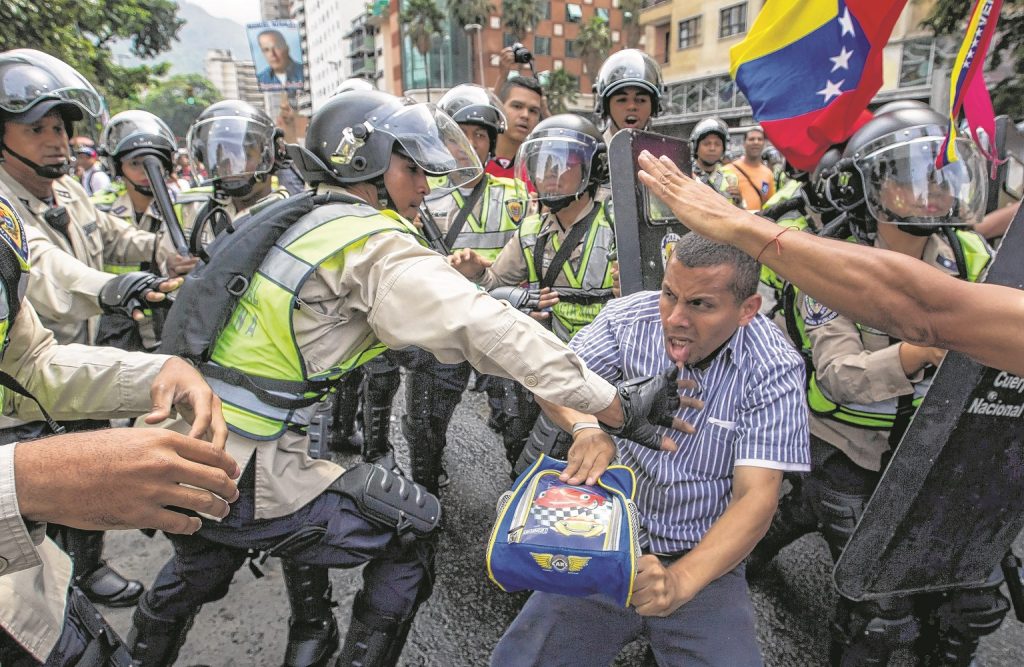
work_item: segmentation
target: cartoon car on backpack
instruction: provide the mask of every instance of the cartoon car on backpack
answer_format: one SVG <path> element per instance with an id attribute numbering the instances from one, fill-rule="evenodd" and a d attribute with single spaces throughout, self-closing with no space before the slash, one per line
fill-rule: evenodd
<path id="1" fill-rule="evenodd" d="M 536 497 L 535 504 L 548 509 L 595 509 L 603 505 L 607 501 L 604 497 L 584 488 L 569 486 L 556 486 L 544 490 Z"/>

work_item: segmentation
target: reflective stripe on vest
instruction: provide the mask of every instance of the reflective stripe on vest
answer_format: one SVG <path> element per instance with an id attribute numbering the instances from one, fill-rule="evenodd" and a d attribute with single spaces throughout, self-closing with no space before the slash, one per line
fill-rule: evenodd
<path id="1" fill-rule="evenodd" d="M 259 387 L 261 379 L 310 383 L 308 391 L 290 393 L 270 391 L 281 398 L 303 402 L 323 396 L 329 383 L 386 350 L 369 330 L 349 356 L 321 372 L 309 374 L 294 335 L 293 315 L 301 288 L 318 267 L 341 272 L 348 252 L 360 250 L 370 236 L 386 232 L 410 233 L 423 242 L 413 227 L 391 211 L 382 212 L 362 204 L 333 204 L 317 208 L 287 229 L 265 258 L 213 347 L 211 362 L 243 373 Z M 250 438 L 261 440 L 277 439 L 289 426 L 303 428 L 308 425 L 313 412 L 306 404 L 290 410 L 269 405 L 243 387 L 227 386 L 213 378 L 207 379 L 224 401 L 224 415 L 232 430 Z"/>
<path id="2" fill-rule="evenodd" d="M 582 328 L 593 321 L 604 305 L 612 296 L 612 263 L 608 256 L 614 247 L 614 231 L 609 223 L 602 206 L 583 241 L 583 250 L 580 256 L 578 269 L 574 272 L 571 266 L 572 260 L 567 260 L 561 268 L 561 281 L 556 281 L 553 289 L 559 293 L 560 301 L 552 307 L 552 331 L 566 343 Z M 534 249 L 544 220 L 544 216 L 534 215 L 523 221 L 520 230 L 520 244 L 526 261 L 530 286 L 535 289 L 540 287 L 540 274 L 534 264 Z M 555 233 L 549 237 L 555 252 L 559 250 L 561 242 Z"/>
<path id="3" fill-rule="evenodd" d="M 898 402 L 897 397 L 867 405 L 855 404 L 841 404 L 834 402 L 819 384 L 815 374 L 811 373 L 808 380 L 808 406 L 818 416 L 826 417 L 857 427 L 880 430 L 888 430 L 892 428 L 896 417 Z M 976 232 L 965 230 L 957 230 L 956 235 L 960 243 L 966 263 L 968 279 L 974 283 L 981 275 L 992 259 L 992 255 L 986 242 Z M 926 378 L 924 381 L 914 384 L 914 407 L 918 406 L 931 383 L 931 378 Z M 811 346 L 804 325 L 803 319 L 797 312 L 795 319 L 802 338 L 802 349 L 805 353 L 809 351 Z M 795 309 L 799 301 L 798 293 L 793 301 Z M 861 330 L 861 324 L 856 325 Z"/>
<path id="4" fill-rule="evenodd" d="M 481 198 L 481 216 L 483 223 L 471 212 L 467 218 L 465 224 L 452 245 L 452 252 L 465 248 L 471 248 L 485 258 L 491 261 L 495 260 L 502 249 L 515 233 L 517 226 L 508 214 L 505 204 L 507 199 L 516 197 L 516 188 L 511 180 L 485 175 L 488 180 L 485 193 Z M 464 204 L 465 199 L 460 191 L 455 190 L 451 194 L 460 210 Z M 454 213 L 449 220 L 454 220 Z"/>

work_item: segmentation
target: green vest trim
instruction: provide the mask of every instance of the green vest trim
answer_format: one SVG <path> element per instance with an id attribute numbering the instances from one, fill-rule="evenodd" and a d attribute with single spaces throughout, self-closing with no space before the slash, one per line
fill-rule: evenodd
<path id="1" fill-rule="evenodd" d="M 561 275 L 554 288 L 559 294 L 559 301 L 552 309 L 552 331 L 567 343 L 581 329 L 594 320 L 607 301 L 612 298 L 612 261 L 607 257 L 614 248 L 614 230 L 609 222 L 602 204 L 595 204 L 601 207 L 582 242 L 584 247 L 575 271 L 568 259 L 561 268 Z M 519 233 L 520 244 L 528 269 L 528 278 L 531 288 L 540 288 L 540 274 L 534 263 L 534 249 L 544 221 L 544 216 L 534 214 L 522 222 Z M 555 233 L 548 237 L 556 253 L 561 246 L 561 242 Z"/>
<path id="2" fill-rule="evenodd" d="M 361 249 L 369 238 L 379 233 L 394 232 L 410 233 L 423 243 L 415 228 L 391 211 L 379 211 L 362 204 L 333 204 L 320 207 L 302 218 L 283 234 L 265 258 L 214 345 L 211 355 L 211 364 L 245 374 L 247 382 L 265 391 L 252 391 L 242 384 L 231 384 L 213 373 L 206 379 L 223 400 L 225 418 L 233 431 L 257 440 L 277 439 L 288 427 L 305 429 L 316 407 L 338 378 L 386 350 L 370 331 L 348 356 L 321 372 L 309 374 L 294 334 L 293 317 L 299 292 L 318 267 L 341 271 L 349 253 Z M 275 400 L 263 400 L 269 391 Z"/>

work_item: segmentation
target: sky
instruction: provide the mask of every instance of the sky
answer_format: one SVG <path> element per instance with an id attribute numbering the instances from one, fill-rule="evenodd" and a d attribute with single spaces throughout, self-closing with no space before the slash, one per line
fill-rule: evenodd
<path id="1" fill-rule="evenodd" d="M 260 6 L 258 0 L 217 0 L 213 2 L 204 2 L 197 0 L 189 0 L 189 2 L 200 6 L 211 15 L 230 19 L 242 24 L 261 20 L 260 13 Z"/>

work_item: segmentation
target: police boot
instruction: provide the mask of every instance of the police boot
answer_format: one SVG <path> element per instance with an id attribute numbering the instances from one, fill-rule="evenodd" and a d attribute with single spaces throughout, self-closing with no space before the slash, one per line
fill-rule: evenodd
<path id="1" fill-rule="evenodd" d="M 74 567 L 74 582 L 93 603 L 114 607 L 130 607 L 136 603 L 145 590 L 142 582 L 127 579 L 104 562 L 102 558 L 104 532 L 100 531 L 89 531 L 59 526 L 58 541 L 72 559 Z"/>
<path id="2" fill-rule="evenodd" d="M 973 589 L 952 591 L 935 595 L 934 611 L 930 614 L 926 637 L 927 641 L 920 642 L 923 667 L 967 667 L 971 665 L 981 637 L 996 632 L 1010 608 L 1009 602 L 998 589 L 1003 580 L 998 568 L 983 587 Z"/>
<path id="3" fill-rule="evenodd" d="M 176 659 L 194 619 L 194 613 L 183 619 L 164 619 L 151 612 L 144 596 L 139 602 L 133 616 L 133 626 L 128 636 L 127 642 L 132 658 L 132 664 L 136 667 L 166 667 L 173 664 Z"/>
<path id="4" fill-rule="evenodd" d="M 804 494 L 804 481 L 802 475 L 788 474 L 784 477 L 792 484 L 790 490 L 780 498 L 776 512 L 765 536 L 761 539 L 747 558 L 746 567 L 746 575 L 749 580 L 762 575 L 769 564 L 784 547 L 806 534 L 817 530 L 817 523 Z"/>
<path id="5" fill-rule="evenodd" d="M 339 632 L 333 612 L 332 590 L 326 568 L 316 567 L 296 563 L 287 559 L 282 559 L 282 568 L 291 611 L 284 667 L 324 667 L 339 647 Z"/>
<path id="6" fill-rule="evenodd" d="M 920 634 L 920 623 L 913 613 L 913 607 L 909 598 L 891 598 L 874 601 L 855 602 L 840 596 L 833 633 L 830 655 L 832 667 L 885 667 L 894 651 L 912 646 Z"/>
<path id="7" fill-rule="evenodd" d="M 429 420 L 420 419 L 413 415 L 407 414 L 402 417 L 402 430 L 409 447 L 410 462 L 412 479 L 424 487 L 432 494 L 437 495 L 439 487 L 438 481 L 440 470 L 438 452 L 440 448 L 436 438 L 429 426 Z"/>
<path id="8" fill-rule="evenodd" d="M 377 614 L 368 607 L 359 592 L 354 601 L 351 621 L 344 645 L 334 667 L 394 667 L 397 663 L 405 644 L 413 618 L 397 619 Z"/>
<path id="9" fill-rule="evenodd" d="M 368 368 L 363 385 L 364 394 L 363 409 L 363 428 L 364 438 L 362 452 L 363 460 L 370 463 L 379 463 L 388 467 L 393 467 L 394 463 L 393 447 L 390 441 L 390 422 L 393 401 L 401 382 L 401 378 L 398 367 L 378 373 Z"/>

